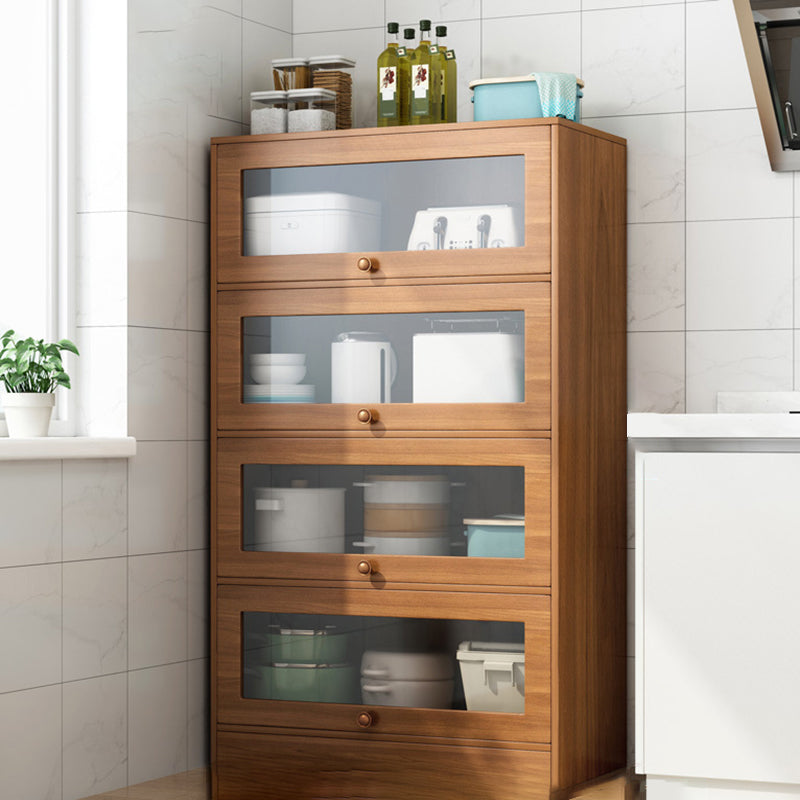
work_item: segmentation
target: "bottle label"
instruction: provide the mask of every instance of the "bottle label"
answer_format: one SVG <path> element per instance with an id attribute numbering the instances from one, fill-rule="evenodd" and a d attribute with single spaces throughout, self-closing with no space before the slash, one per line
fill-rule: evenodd
<path id="1" fill-rule="evenodd" d="M 430 65 L 427 63 L 412 64 L 412 104 L 411 113 L 415 116 L 426 116 L 430 114 L 429 101 L 430 77 Z"/>
<path id="2" fill-rule="evenodd" d="M 400 57 L 405 57 L 407 54 L 407 48 L 403 46 L 401 46 L 397 48 L 397 55 Z"/>
<path id="3" fill-rule="evenodd" d="M 430 45 L 429 49 L 431 54 L 438 54 L 439 52 L 439 46 L 434 44 L 435 45 Z"/>
<path id="4" fill-rule="evenodd" d="M 379 82 L 379 118 L 397 118 L 399 109 L 397 101 L 397 68 L 393 66 L 388 67 L 380 67 L 378 76 Z"/>
<path id="5" fill-rule="evenodd" d="M 445 55 L 445 59 L 448 60 L 455 60 L 456 56 L 454 50 L 451 49 L 446 51 Z"/>

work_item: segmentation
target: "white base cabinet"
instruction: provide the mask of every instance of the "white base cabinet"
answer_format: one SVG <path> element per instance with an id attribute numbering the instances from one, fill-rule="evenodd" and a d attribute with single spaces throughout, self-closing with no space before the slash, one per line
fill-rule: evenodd
<path id="1" fill-rule="evenodd" d="M 648 775 L 648 800 L 721 800 L 754 796 L 779 799 L 800 794 L 800 452 L 636 452 L 636 772 Z M 708 781 L 735 781 L 793 785 L 762 788 L 740 784 L 715 784 Z"/>

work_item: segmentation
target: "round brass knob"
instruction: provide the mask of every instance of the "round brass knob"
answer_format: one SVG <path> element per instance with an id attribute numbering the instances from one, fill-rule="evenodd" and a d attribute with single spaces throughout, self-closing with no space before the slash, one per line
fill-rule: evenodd
<path id="1" fill-rule="evenodd" d="M 360 423 L 364 424 L 368 424 L 372 423 L 376 421 L 376 413 L 367 409 L 362 407 L 357 413 L 357 418 Z"/>
<path id="2" fill-rule="evenodd" d="M 375 720 L 371 712 L 366 711 L 358 713 L 357 719 L 357 723 L 359 727 L 364 728 L 368 728 L 372 726 Z"/>
<path id="3" fill-rule="evenodd" d="M 372 566 L 369 561 L 363 560 L 358 563 L 357 568 L 358 572 L 363 575 L 370 575 L 372 572 Z"/>
<path id="4" fill-rule="evenodd" d="M 371 272 L 377 270 L 377 265 L 368 257 L 362 257 L 358 259 L 357 265 L 358 269 L 363 272 Z"/>

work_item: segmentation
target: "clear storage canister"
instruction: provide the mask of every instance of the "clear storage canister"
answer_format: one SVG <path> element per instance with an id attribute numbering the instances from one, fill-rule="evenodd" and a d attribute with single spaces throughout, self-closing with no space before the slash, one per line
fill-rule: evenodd
<path id="1" fill-rule="evenodd" d="M 287 123 L 288 112 L 287 91 L 261 91 L 251 93 L 250 98 L 251 103 L 250 118 L 251 134 L 267 134 L 287 132 L 288 121 Z"/>
<path id="2" fill-rule="evenodd" d="M 318 88 L 296 89 L 287 93 L 290 106 L 288 116 L 288 132 L 333 130 L 336 128 L 336 91 Z"/>

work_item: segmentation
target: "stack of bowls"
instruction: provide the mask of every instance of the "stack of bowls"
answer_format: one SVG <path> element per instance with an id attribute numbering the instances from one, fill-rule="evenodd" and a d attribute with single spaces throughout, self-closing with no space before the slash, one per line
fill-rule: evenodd
<path id="1" fill-rule="evenodd" d="M 450 540 L 448 532 L 450 482 L 446 475 L 372 475 L 367 477 L 364 487 L 364 541 L 355 544 L 365 548 L 367 552 L 401 555 L 445 556 L 450 554 Z"/>
<path id="2" fill-rule="evenodd" d="M 453 658 L 449 654 L 381 651 L 367 651 L 363 654 L 361 666 L 361 681 L 362 703 L 371 705 L 399 706 L 421 708 L 452 708 L 454 677 Z"/>
<path id="3" fill-rule="evenodd" d="M 301 353 L 255 353 L 248 357 L 249 372 L 253 383 L 243 385 L 243 402 L 248 403 L 313 403 L 315 399 L 315 389 L 314 385 L 300 383 L 306 375 L 306 355 Z"/>

